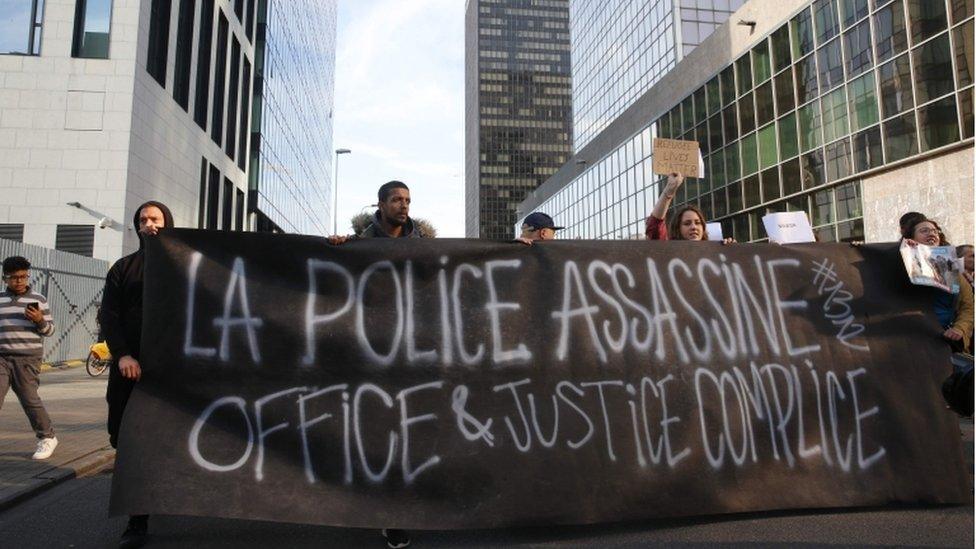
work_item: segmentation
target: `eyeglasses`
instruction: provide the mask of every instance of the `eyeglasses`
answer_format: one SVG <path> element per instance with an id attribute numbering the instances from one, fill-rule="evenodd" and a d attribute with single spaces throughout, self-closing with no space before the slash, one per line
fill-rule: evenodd
<path id="1" fill-rule="evenodd" d="M 935 234 L 939 234 L 942 232 L 938 229 L 933 227 L 923 227 L 917 229 L 917 232 L 924 235 Z"/>
<path id="2" fill-rule="evenodd" d="M 28 275 L 4 275 L 3 278 L 4 280 L 13 282 L 20 281 L 25 281 L 29 279 Z"/>

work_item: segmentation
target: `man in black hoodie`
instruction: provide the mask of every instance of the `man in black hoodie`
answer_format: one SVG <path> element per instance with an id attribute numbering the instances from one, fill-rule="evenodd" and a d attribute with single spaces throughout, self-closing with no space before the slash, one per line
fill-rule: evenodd
<path id="1" fill-rule="evenodd" d="M 110 269 L 106 279 L 99 316 L 102 335 L 106 341 L 113 358 L 106 396 L 109 408 L 108 417 L 108 429 L 111 446 L 117 447 L 123 413 L 134 386 L 139 381 L 142 371 L 139 361 L 143 306 L 144 245 L 147 238 L 153 238 L 162 227 L 173 227 L 173 218 L 169 209 L 160 202 L 150 201 L 141 205 L 136 211 L 133 222 L 138 233 L 140 244 L 139 250 L 118 260 Z M 145 540 L 148 522 L 148 515 L 130 516 L 128 526 L 120 541 L 120 547 L 139 547 Z"/>

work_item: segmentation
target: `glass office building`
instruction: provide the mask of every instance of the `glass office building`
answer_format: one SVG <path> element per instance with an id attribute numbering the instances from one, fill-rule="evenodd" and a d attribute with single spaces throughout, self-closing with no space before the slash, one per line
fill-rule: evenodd
<path id="1" fill-rule="evenodd" d="M 336 0 L 259 0 L 255 71 L 254 117 L 249 178 L 250 211 L 254 214 L 255 230 L 326 235 L 332 226 L 333 129 L 334 85 L 336 42 Z"/>
<path id="2" fill-rule="evenodd" d="M 820 0 L 808 2 L 717 71 L 701 85 L 652 117 L 640 131 L 620 141 L 578 175 L 547 183 L 541 196 L 519 206 L 523 215 L 535 210 L 546 211 L 567 228 L 563 238 L 623 238 L 643 236 L 644 220 L 661 191 L 663 181 L 651 171 L 654 136 L 699 141 L 707 176 L 686 181 L 671 207 L 698 204 L 710 220 L 721 222 L 724 234 L 740 241 L 761 241 L 766 237 L 760 218 L 769 211 L 804 211 L 808 214 L 820 241 L 864 240 L 862 179 L 930 159 L 948 158 L 950 152 L 973 145 L 973 0 Z M 889 211 L 892 226 L 903 211 Z M 971 217 L 971 204 L 959 204 L 962 209 Z M 971 164 L 968 187 L 972 193 Z"/>
<path id="3" fill-rule="evenodd" d="M 493 239 L 510 239 L 510 228 L 515 221 L 517 204 L 555 172 L 571 156 L 571 92 L 568 18 L 569 10 L 568 0 L 468 0 L 466 12 L 466 236 Z"/>
<path id="4" fill-rule="evenodd" d="M 649 89 L 729 17 L 746 0 L 570 0 L 574 122 L 574 148 L 579 151 Z"/>

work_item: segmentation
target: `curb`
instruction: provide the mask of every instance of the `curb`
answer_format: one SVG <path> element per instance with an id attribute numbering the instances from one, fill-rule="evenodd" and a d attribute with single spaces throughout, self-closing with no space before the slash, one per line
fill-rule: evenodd
<path id="1" fill-rule="evenodd" d="M 34 476 L 32 484 L 0 500 L 0 513 L 46 491 L 66 481 L 93 475 L 114 463 L 116 451 L 112 448 L 107 446 L 89 453 L 57 467 L 53 467 Z"/>
<path id="2" fill-rule="evenodd" d="M 53 363 L 42 363 L 39 371 L 44 372 L 52 370 L 62 370 L 85 366 L 85 360 L 76 359 L 74 360 L 70 360 Z"/>

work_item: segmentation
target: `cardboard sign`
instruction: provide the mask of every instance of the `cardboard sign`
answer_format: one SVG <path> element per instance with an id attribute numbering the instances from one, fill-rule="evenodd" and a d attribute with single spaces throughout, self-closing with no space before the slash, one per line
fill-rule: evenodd
<path id="1" fill-rule="evenodd" d="M 168 229 L 145 244 L 145 312 L 139 360 L 143 369 L 123 419 L 112 489 L 112 514 L 178 514 L 376 528 L 441 529 L 589 523 L 781 509 L 972 502 L 956 417 L 942 403 L 938 388 L 951 357 L 932 314 L 931 294 L 907 281 L 897 249 L 889 245 L 820 244 L 798 247 L 619 241 L 553 241 L 531 245 L 456 239 L 363 239 L 332 247 L 319 237 Z"/>
<path id="2" fill-rule="evenodd" d="M 795 212 L 776 212 L 767 214 L 761 218 L 770 241 L 781 244 L 804 243 L 815 242 L 815 238 L 808 218 L 805 212 L 793 211 Z"/>
<path id="3" fill-rule="evenodd" d="M 699 144 L 695 141 L 687 141 L 659 138 L 655 138 L 652 145 L 653 155 L 653 173 L 661 175 L 667 175 L 673 173 L 680 173 L 687 177 L 702 177 L 699 148 Z"/>
<path id="4" fill-rule="evenodd" d="M 724 237 L 722 228 L 721 223 L 717 222 L 708 222 L 706 225 L 706 231 L 708 235 L 708 241 L 723 241 Z"/>

